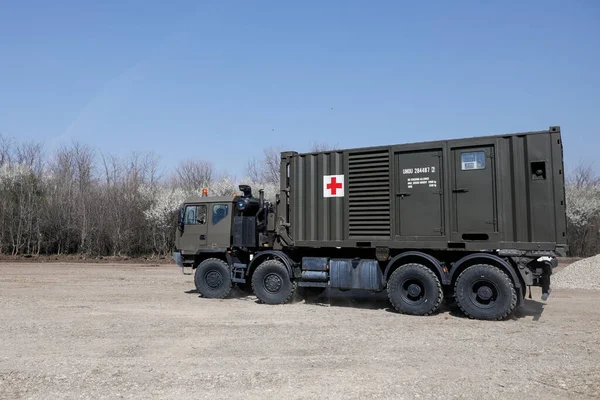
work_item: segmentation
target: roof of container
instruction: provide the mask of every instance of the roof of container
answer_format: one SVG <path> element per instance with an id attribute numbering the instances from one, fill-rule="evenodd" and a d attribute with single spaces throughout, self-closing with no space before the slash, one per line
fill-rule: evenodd
<path id="1" fill-rule="evenodd" d="M 429 145 L 444 142 L 466 140 L 472 140 L 496 138 L 507 138 L 513 136 L 535 135 L 540 134 L 547 134 L 561 131 L 560 126 L 552 126 L 547 130 L 523 132 L 519 132 L 500 134 L 483 135 L 470 137 L 456 137 L 429 141 L 417 142 L 413 142 L 395 143 L 383 145 L 372 146 L 352 148 L 346 148 L 336 149 L 314 152 L 304 152 L 300 153 L 293 151 L 283 151 L 282 153 L 293 153 L 298 156 L 319 154 L 349 151 L 357 151 L 355 150 L 364 151 L 379 150 L 387 148 L 391 146 L 412 145 L 420 145 L 418 144 Z"/>

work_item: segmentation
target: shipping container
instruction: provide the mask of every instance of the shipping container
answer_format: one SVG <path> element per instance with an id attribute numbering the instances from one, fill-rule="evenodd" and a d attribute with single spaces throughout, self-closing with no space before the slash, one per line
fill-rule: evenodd
<path id="1" fill-rule="evenodd" d="M 566 229 L 564 179 L 561 133 L 557 126 L 546 131 L 519 133 L 494 136 L 301 154 L 289 152 L 283 154 L 281 187 L 283 195 L 289 199 L 280 204 L 280 215 L 286 216 L 289 223 L 289 236 L 297 247 L 370 247 L 483 250 L 488 249 L 547 250 L 566 251 Z"/>

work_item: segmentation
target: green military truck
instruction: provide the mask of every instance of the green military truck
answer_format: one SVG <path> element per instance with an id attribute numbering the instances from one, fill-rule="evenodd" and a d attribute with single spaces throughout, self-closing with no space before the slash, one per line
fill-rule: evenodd
<path id="1" fill-rule="evenodd" d="M 174 258 L 179 266 L 195 268 L 195 284 L 199 293 L 205 298 L 226 298 L 234 284 L 249 286 L 262 303 L 279 304 L 287 302 L 298 288 L 387 291 L 391 303 L 398 312 L 415 315 L 428 315 L 436 312 L 444 298 L 453 298 L 467 316 L 478 319 L 499 320 L 508 317 L 524 300 L 527 286 L 542 286 L 542 301 L 550 295 L 550 277 L 560 255 L 567 250 L 563 155 L 560 127 L 551 127 L 544 131 L 300 154 L 293 152 L 281 152 L 280 190 L 274 202 L 265 201 L 262 189 L 256 198 L 249 186 L 240 186 L 241 194 L 235 197 L 192 197 L 185 201 L 180 211 Z"/>

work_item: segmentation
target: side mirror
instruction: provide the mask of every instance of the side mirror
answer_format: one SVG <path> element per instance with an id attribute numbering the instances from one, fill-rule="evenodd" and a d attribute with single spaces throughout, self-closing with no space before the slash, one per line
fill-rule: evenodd
<path id="1" fill-rule="evenodd" d="M 182 208 L 180 208 L 178 215 L 178 220 L 177 225 L 178 223 L 178 228 L 182 233 L 184 229 L 184 209 Z"/>

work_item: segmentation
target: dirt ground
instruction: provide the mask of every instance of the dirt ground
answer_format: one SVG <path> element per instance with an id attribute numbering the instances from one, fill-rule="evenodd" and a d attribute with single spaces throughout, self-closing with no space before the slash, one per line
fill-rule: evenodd
<path id="1" fill-rule="evenodd" d="M 403 316 L 391 311 L 385 294 L 340 293 L 335 290 L 317 299 L 298 299 L 292 305 L 266 306 L 237 290 L 226 300 L 203 300 L 194 290 L 192 276 L 183 276 L 176 266 L 98 264 L 0 263 L 0 399 L 68 398 L 73 399 L 133 398 L 282 399 L 355 399 L 502 398 L 529 399 L 600 398 L 600 291 L 554 291 L 547 304 L 538 301 L 541 292 L 533 290 L 533 299 L 510 320 L 501 322 L 472 321 L 460 316 L 455 309 L 445 309 L 431 317 Z"/>

